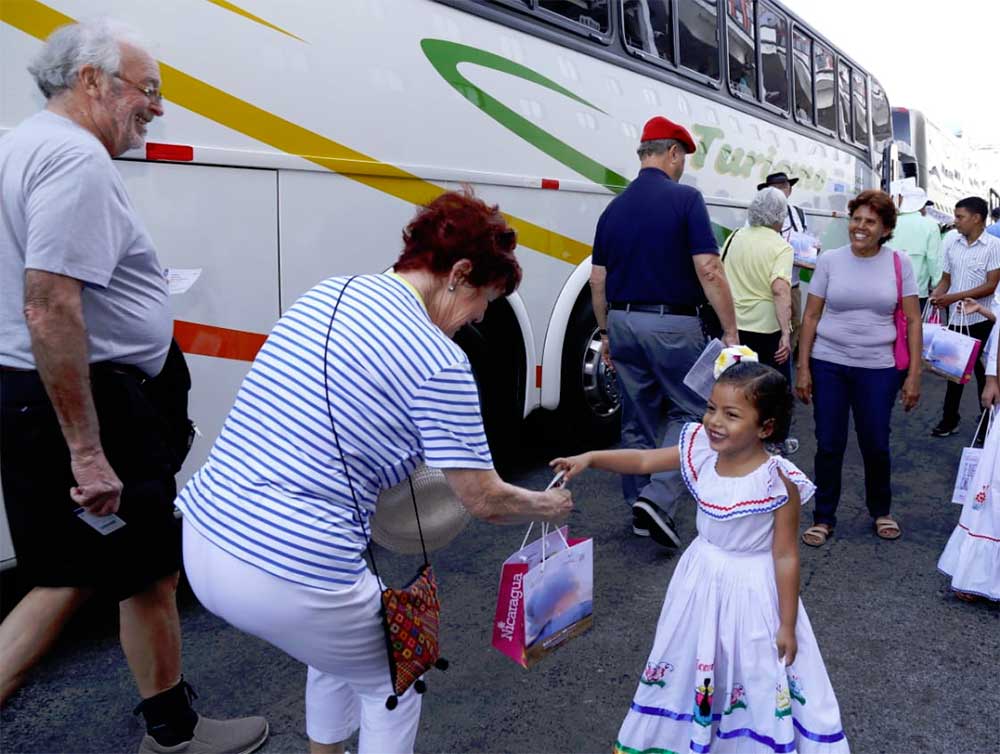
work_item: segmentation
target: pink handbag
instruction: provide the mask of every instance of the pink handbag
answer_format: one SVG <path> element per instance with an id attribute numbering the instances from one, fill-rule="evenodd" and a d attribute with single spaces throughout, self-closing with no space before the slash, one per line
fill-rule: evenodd
<path id="1" fill-rule="evenodd" d="M 894 351 L 895 365 L 898 370 L 908 370 L 910 362 L 907 332 L 907 320 L 902 307 L 902 271 L 899 253 L 894 251 L 894 265 L 897 293 L 897 304 L 893 314 L 896 331 L 896 339 L 894 345 Z"/>

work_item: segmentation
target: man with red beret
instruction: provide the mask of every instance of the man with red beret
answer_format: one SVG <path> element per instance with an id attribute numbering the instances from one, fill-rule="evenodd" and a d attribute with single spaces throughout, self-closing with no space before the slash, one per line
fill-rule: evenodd
<path id="1" fill-rule="evenodd" d="M 641 165 L 637 178 L 609 204 L 598 221 L 593 249 L 591 281 L 592 299 L 606 358 L 610 358 L 617 372 L 622 394 L 622 448 L 658 448 L 660 423 L 665 412 L 668 421 L 663 446 L 676 445 L 684 422 L 701 420 L 706 402 L 683 383 L 683 379 L 706 345 L 699 312 L 709 302 L 719 317 L 727 345 L 738 343 L 736 319 L 731 293 L 719 258 L 718 248 L 704 199 L 696 188 L 679 183 L 687 155 L 696 151 L 695 143 L 686 129 L 660 115 L 646 122 L 637 152 Z M 671 548 L 681 544 L 671 517 L 685 488 L 678 471 L 644 476 L 623 476 L 623 495 L 633 511 L 633 532 Z"/>

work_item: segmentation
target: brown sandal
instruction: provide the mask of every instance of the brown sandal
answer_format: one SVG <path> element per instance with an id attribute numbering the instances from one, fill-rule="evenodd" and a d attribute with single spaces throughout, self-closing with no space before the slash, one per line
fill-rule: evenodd
<path id="1" fill-rule="evenodd" d="M 898 539 L 901 535 L 901 531 L 897 522 L 889 516 L 881 516 L 876 518 L 874 523 L 875 531 L 878 537 L 885 540 L 893 540 Z"/>
<path id="2" fill-rule="evenodd" d="M 803 543 L 812 547 L 819 547 L 826 543 L 833 532 L 833 527 L 827 524 L 817 524 L 810 527 L 804 531 L 801 537 Z"/>
<path id="3" fill-rule="evenodd" d="M 977 594 L 965 592 L 954 590 L 954 594 L 956 598 L 964 602 L 969 603 L 974 603 L 980 601 L 982 598 Z"/>

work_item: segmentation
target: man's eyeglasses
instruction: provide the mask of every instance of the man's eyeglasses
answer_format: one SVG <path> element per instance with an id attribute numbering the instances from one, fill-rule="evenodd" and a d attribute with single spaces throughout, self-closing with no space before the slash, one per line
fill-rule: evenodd
<path id="1" fill-rule="evenodd" d="M 139 91 L 149 99 L 152 104 L 160 104 L 162 101 L 162 92 L 156 87 L 149 85 L 142 85 L 127 78 L 116 72 L 113 76 L 132 86 Z"/>

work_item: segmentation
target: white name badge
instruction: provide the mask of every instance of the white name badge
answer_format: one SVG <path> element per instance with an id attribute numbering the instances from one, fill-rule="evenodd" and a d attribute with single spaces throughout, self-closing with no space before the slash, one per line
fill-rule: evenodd
<path id="1" fill-rule="evenodd" d="M 964 505 L 968 495 L 970 486 L 977 470 L 983 450 L 980 448 L 964 447 L 953 492 L 952 503 Z"/>
<path id="2" fill-rule="evenodd" d="M 88 511 L 82 507 L 78 507 L 74 512 L 76 516 L 85 523 L 103 535 L 107 535 L 125 526 L 126 522 L 113 513 L 105 516 L 98 516 Z"/>

